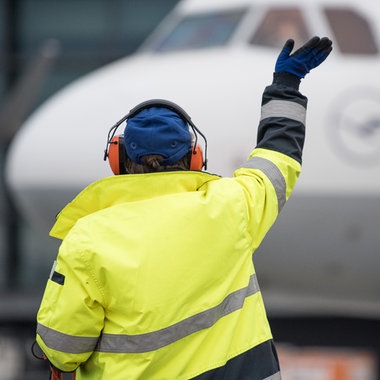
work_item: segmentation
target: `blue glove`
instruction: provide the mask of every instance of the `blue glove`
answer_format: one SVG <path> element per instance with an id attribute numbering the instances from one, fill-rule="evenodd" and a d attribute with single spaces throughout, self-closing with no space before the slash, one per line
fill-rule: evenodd
<path id="1" fill-rule="evenodd" d="M 301 47 L 291 55 L 290 54 L 294 46 L 294 40 L 290 39 L 287 40 L 281 52 L 278 57 L 275 67 L 275 73 L 284 72 L 290 73 L 299 78 L 303 78 L 313 69 L 321 64 L 328 56 L 332 50 L 332 41 L 326 37 L 322 38 L 317 37 L 313 37 Z"/>

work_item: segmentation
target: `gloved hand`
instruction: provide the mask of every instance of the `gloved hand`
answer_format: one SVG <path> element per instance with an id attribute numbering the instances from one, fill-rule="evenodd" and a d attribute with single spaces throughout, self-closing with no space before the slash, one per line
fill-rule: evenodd
<path id="1" fill-rule="evenodd" d="M 278 57 L 275 67 L 275 73 L 284 72 L 290 73 L 301 79 L 314 68 L 320 65 L 328 56 L 332 50 L 332 41 L 326 37 L 322 38 L 317 37 L 313 37 L 301 47 L 291 55 L 290 54 L 294 46 L 294 40 L 290 39 L 287 40 L 281 52 Z"/>

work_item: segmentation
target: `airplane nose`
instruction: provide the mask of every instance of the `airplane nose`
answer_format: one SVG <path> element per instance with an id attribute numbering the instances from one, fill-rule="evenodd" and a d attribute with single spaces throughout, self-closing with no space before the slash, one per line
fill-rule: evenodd
<path id="1" fill-rule="evenodd" d="M 118 103 L 118 108 L 114 106 L 115 102 L 109 100 L 110 88 L 115 87 L 114 82 L 110 77 L 107 88 L 97 81 L 98 74 L 94 74 L 67 87 L 46 101 L 24 124 L 10 145 L 6 159 L 6 180 L 16 204 L 27 220 L 42 227 L 44 231 L 48 231 L 54 222 L 55 216 L 66 203 L 85 186 L 97 179 L 111 174 L 107 163 L 102 160 L 102 154 L 109 126 L 124 112 L 122 104 Z"/>

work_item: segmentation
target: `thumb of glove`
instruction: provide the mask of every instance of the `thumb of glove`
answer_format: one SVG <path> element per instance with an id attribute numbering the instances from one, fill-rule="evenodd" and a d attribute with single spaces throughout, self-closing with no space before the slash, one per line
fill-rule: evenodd
<path id="1" fill-rule="evenodd" d="M 295 43 L 293 39 L 288 39 L 285 43 L 277 59 L 275 67 L 275 72 L 279 72 L 284 71 L 284 66 L 289 58 L 289 56 L 294 47 L 294 43 Z"/>
<path id="2" fill-rule="evenodd" d="M 294 44 L 295 43 L 293 39 L 288 39 L 285 43 L 279 55 L 280 60 L 281 59 L 285 59 L 288 58 L 292 50 L 293 50 Z"/>

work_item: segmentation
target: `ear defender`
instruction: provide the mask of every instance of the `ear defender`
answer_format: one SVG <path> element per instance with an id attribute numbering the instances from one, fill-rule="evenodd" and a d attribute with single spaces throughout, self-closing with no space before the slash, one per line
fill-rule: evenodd
<path id="1" fill-rule="evenodd" d="M 203 155 L 201 147 L 198 145 L 196 145 L 191 147 L 192 152 L 190 162 L 190 170 L 200 171 L 204 165 Z"/>
<path id="2" fill-rule="evenodd" d="M 110 165 L 112 172 L 116 175 L 122 174 L 126 174 L 126 169 L 125 171 L 124 163 L 126 159 L 126 154 L 124 144 L 124 139 L 123 135 L 118 135 L 113 137 L 109 145 L 108 154 L 109 165 Z"/>
<path id="3" fill-rule="evenodd" d="M 127 174 L 124 165 L 126 159 L 126 155 L 124 143 L 124 139 L 123 135 L 117 135 L 112 138 L 109 147 L 108 152 L 108 156 L 109 164 L 114 175 Z M 190 170 L 201 171 L 204 164 L 202 149 L 199 145 L 191 147 Z"/>
<path id="4" fill-rule="evenodd" d="M 180 106 L 170 101 L 162 99 L 153 99 L 142 102 L 129 111 L 129 113 L 111 127 L 108 133 L 106 147 L 104 151 L 104 161 L 109 160 L 109 164 L 114 175 L 127 174 L 125 166 L 127 155 L 124 143 L 124 135 L 115 135 L 116 130 L 122 123 L 135 115 L 143 109 L 155 106 L 167 108 L 177 113 L 187 123 L 194 133 L 195 139 L 194 144 L 191 148 L 192 152 L 190 162 L 190 170 L 200 171 L 203 167 L 207 171 L 207 140 L 203 133 L 195 126 L 190 117 Z M 198 134 L 204 139 L 205 154 L 203 156 L 202 148 L 197 144 Z"/>

